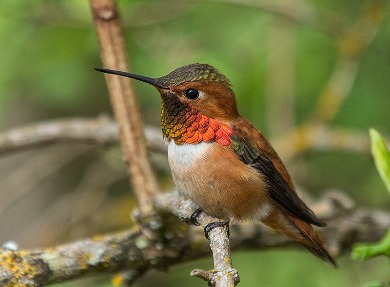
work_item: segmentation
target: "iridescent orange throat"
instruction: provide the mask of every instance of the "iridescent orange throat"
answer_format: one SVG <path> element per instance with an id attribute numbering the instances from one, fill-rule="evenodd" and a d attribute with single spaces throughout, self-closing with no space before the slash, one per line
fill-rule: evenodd
<path id="1" fill-rule="evenodd" d="M 185 144 L 183 143 L 196 144 L 202 142 L 202 141 L 207 142 L 215 141 L 221 145 L 225 146 L 230 144 L 230 136 L 233 132 L 232 128 L 228 125 L 223 123 L 219 124 L 217 120 L 203 115 L 194 107 L 181 102 L 176 95 L 162 94 L 161 117 L 161 123 L 163 136 L 168 140 L 173 139 L 176 144 Z"/>

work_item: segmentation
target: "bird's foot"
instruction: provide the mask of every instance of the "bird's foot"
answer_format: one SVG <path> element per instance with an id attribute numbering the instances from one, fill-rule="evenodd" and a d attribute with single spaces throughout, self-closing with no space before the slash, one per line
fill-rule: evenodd
<path id="1" fill-rule="evenodd" d="M 193 225 L 198 226 L 200 225 L 198 221 L 197 220 L 198 216 L 204 211 L 200 208 L 197 208 L 199 209 L 196 209 L 193 213 L 190 218 L 190 220 Z"/>
<path id="2" fill-rule="evenodd" d="M 225 227 L 228 237 L 230 236 L 229 221 L 224 221 L 220 222 L 216 221 L 218 222 L 212 222 L 207 224 L 204 228 L 205 237 L 209 240 L 210 240 L 209 236 L 209 232 L 215 228 L 220 227 Z"/>

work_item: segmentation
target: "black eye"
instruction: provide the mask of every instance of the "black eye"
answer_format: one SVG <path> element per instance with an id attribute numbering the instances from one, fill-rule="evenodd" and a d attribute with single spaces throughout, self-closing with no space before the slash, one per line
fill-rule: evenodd
<path id="1" fill-rule="evenodd" d="M 191 100 L 197 100 L 195 99 L 199 98 L 200 94 L 198 90 L 194 89 L 187 89 L 185 92 L 185 97 Z"/>

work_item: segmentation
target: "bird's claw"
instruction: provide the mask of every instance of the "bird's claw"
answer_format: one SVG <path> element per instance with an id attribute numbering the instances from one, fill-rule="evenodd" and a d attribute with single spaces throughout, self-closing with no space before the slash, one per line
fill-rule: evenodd
<path id="1" fill-rule="evenodd" d="M 199 208 L 195 210 L 192 214 L 190 218 L 191 223 L 196 226 L 199 226 L 200 225 L 198 221 L 197 220 L 198 216 L 204 211 L 200 208 Z"/>
<path id="2" fill-rule="evenodd" d="M 230 236 L 229 221 L 218 221 L 216 222 L 212 222 L 207 224 L 204 228 L 205 237 L 209 240 L 210 240 L 209 236 L 209 232 L 215 228 L 220 227 L 225 227 L 228 237 Z"/>

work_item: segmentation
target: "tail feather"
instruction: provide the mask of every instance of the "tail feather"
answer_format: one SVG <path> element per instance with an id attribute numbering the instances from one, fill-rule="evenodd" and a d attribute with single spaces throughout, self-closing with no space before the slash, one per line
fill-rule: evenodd
<path id="1" fill-rule="evenodd" d="M 322 260 L 331 264 L 336 268 L 338 268 L 338 265 L 329 253 L 323 241 L 314 230 L 311 225 L 307 223 L 294 218 L 289 216 L 292 223 L 303 236 L 302 240 L 299 238 L 295 239 L 300 243 L 309 251 L 316 256 Z"/>
<path id="2" fill-rule="evenodd" d="M 274 212 L 267 217 L 262 220 L 263 223 L 281 232 L 297 241 L 313 254 L 322 260 L 331 264 L 336 268 L 338 268 L 338 266 L 334 259 L 330 255 L 324 243 L 314 230 L 310 224 L 291 216 L 284 212 Z"/>

